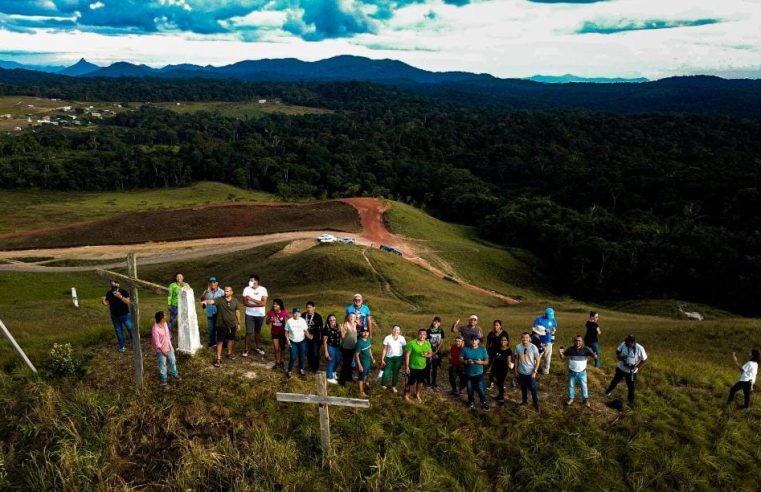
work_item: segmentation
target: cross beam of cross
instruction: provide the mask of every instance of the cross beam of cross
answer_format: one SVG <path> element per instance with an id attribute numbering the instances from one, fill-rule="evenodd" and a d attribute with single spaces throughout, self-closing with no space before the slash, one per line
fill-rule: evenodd
<path id="1" fill-rule="evenodd" d="M 320 371 L 316 375 L 317 395 L 308 394 L 286 393 L 276 393 L 277 401 L 315 404 L 319 405 L 320 426 L 321 436 L 321 445 L 324 459 L 329 459 L 330 453 L 330 433 L 329 414 L 328 409 L 329 405 L 359 408 L 370 408 L 369 400 L 351 398 L 333 397 L 327 396 L 327 382 L 325 372 Z"/>

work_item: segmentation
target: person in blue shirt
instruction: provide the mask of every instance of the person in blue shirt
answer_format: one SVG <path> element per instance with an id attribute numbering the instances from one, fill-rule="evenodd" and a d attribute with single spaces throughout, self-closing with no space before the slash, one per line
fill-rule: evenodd
<path id="1" fill-rule="evenodd" d="M 489 358 L 488 353 L 485 347 L 480 346 L 480 338 L 476 335 L 472 335 L 470 346 L 463 348 L 460 353 L 460 357 L 464 365 L 469 406 L 470 410 L 475 408 L 474 399 L 474 387 L 478 390 L 481 406 L 485 410 L 489 409 L 484 388 L 484 369 L 489 363 Z"/>
<path id="2" fill-rule="evenodd" d="M 535 329 L 534 331 L 541 334 L 540 337 L 541 348 L 543 348 L 541 360 L 541 369 L 543 374 L 549 374 L 550 368 L 553 344 L 555 338 L 557 327 L 557 322 L 555 318 L 555 313 L 553 307 L 546 307 L 544 314 L 535 319 L 533 325 Z"/>
<path id="3" fill-rule="evenodd" d="M 375 320 L 368 306 L 363 303 L 363 298 L 360 293 L 356 293 L 353 298 L 353 302 L 345 310 L 345 314 L 348 315 L 352 313 L 356 315 L 357 323 L 357 329 L 365 329 L 369 330 L 370 339 L 372 338 L 373 330 L 375 324 Z"/>
<path id="4" fill-rule="evenodd" d="M 216 304 L 201 305 L 202 306 L 206 311 L 208 334 L 208 347 L 216 347 L 217 341 L 216 333 L 217 309 Z M 200 299 L 201 301 L 218 299 L 224 297 L 224 290 L 220 288 L 218 280 L 214 275 L 208 278 L 208 288 L 201 294 Z"/>

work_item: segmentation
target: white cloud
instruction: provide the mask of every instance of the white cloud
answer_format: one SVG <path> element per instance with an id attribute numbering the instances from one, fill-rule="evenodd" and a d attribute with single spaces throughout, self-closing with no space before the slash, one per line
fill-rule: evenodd
<path id="1" fill-rule="evenodd" d="M 246 59 L 288 57 L 315 60 L 339 54 L 352 54 L 378 58 L 396 58 L 426 69 L 486 72 L 505 77 L 572 73 L 583 76 L 645 76 L 655 78 L 680 73 L 761 74 L 761 2 L 757 0 L 724 0 L 720 3 L 690 0 L 619 0 L 586 4 L 557 4 L 535 3 L 524 0 L 488 0 L 457 7 L 434 0 L 397 9 L 391 19 L 378 22 L 378 32 L 316 42 L 307 42 L 283 30 L 288 14 L 280 0 L 273 0 L 260 9 L 218 21 L 229 33 L 202 34 L 167 32 L 157 34 L 110 36 L 76 31 L 66 32 L 38 29 L 30 33 L 12 32 L 0 29 L 0 44 L 5 50 L 58 51 L 58 62 L 75 61 L 80 55 L 99 63 L 125 60 L 153 65 L 186 62 L 220 65 Z M 719 23 L 690 27 L 633 30 L 611 34 L 577 34 L 585 23 L 618 26 L 647 26 L 650 21 L 694 21 L 702 19 L 720 19 Z M 183 0 L 161 0 L 163 4 L 186 10 L 200 4 Z M 156 20 L 163 31 L 176 29 L 165 18 Z M 371 12 L 371 7 L 363 7 L 365 14 Z"/>
<path id="2" fill-rule="evenodd" d="M 88 7 L 92 10 L 96 10 L 105 7 L 105 5 L 103 2 L 99 1 L 92 3 Z"/>

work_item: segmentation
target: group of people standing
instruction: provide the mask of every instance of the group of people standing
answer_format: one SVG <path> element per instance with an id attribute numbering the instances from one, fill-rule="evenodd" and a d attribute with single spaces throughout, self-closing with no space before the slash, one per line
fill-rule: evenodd
<path id="1" fill-rule="evenodd" d="M 307 301 L 303 312 L 297 305 L 288 311 L 282 299 L 276 298 L 269 304 L 269 295 L 257 274 L 251 274 L 240 298 L 236 298 L 231 284 L 221 288 L 215 275 L 208 278 L 208 286 L 199 297 L 206 314 L 209 348 L 215 348 L 214 367 L 221 367 L 223 352 L 228 361 L 236 358 L 233 348 L 239 329 L 245 326 L 241 356 L 245 358 L 253 351 L 262 356 L 266 354 L 261 336 L 264 325 L 269 326 L 274 357 L 272 369 L 284 371 L 289 378 L 297 368 L 299 375 L 305 375 L 305 368 L 317 372 L 324 357 L 328 383 L 344 385 L 356 379 L 360 396 L 364 397 L 371 382 L 371 370 L 377 363 L 372 347 L 373 335 L 378 330 L 375 318 L 358 292 L 342 314 L 342 321 L 333 312 L 323 320 L 313 301 Z M 451 394 L 459 398 L 466 389 L 468 406 L 474 409 L 476 393 L 483 409 L 489 408 L 485 389 L 496 389 L 495 403 L 504 404 L 506 384 L 521 386 L 521 405 L 527 404 L 530 392 L 534 408 L 540 408 L 537 386 L 538 374 L 549 374 L 558 327 L 553 308 L 549 307 L 533 321 L 532 330 L 523 332 L 517 345 L 513 346 L 501 320 L 494 320 L 490 331 L 485 336 L 476 314 L 470 315 L 466 324 L 461 325 L 458 318 L 449 330 L 455 336 L 448 352 L 449 358 L 448 376 Z M 397 394 L 400 377 L 404 377 L 403 398 L 421 400 L 422 388 L 437 389 L 439 368 L 447 354 L 443 349 L 445 334 L 440 317 L 434 316 L 427 328 L 420 328 L 413 340 L 407 341 L 399 325 L 393 325 L 390 333 L 382 341 L 379 378 L 381 387 Z M 591 357 L 596 368 L 600 366 L 599 337 L 602 333 L 597 312 L 591 311 L 587 320 L 585 334 L 575 336 L 569 348 L 559 347 L 558 354 L 561 360 L 567 360 L 568 406 L 575 402 L 576 385 L 580 388 L 582 403 L 589 406 L 587 366 Z M 168 376 L 179 379 L 171 339 L 171 331 L 176 322 L 179 293 L 185 284 L 183 275 L 178 272 L 169 287 L 167 314 L 157 311 L 152 332 L 152 343 L 157 355 L 161 385 L 166 385 Z M 609 397 L 622 379 L 626 382 L 628 404 L 634 407 L 637 375 L 648 357 L 644 347 L 638 343 L 633 335 L 628 335 L 616 350 L 617 363 L 614 376 L 604 393 Z M 126 351 L 125 330 L 132 336 L 129 292 L 119 287 L 118 281 L 111 279 L 111 288 L 102 299 L 103 304 L 109 306 L 120 352 Z M 741 371 L 740 381 L 732 387 L 727 403 L 732 401 L 736 392 L 743 390 L 745 408 L 750 406 L 750 396 L 761 359 L 761 351 L 754 349 L 748 362 L 741 365 L 733 353 L 735 363 Z M 287 370 L 285 364 L 285 351 L 289 353 Z M 241 304 L 245 311 L 241 324 Z"/>

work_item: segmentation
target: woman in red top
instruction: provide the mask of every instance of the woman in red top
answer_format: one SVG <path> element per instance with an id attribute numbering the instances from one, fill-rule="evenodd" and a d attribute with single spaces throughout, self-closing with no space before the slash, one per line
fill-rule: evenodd
<path id="1" fill-rule="evenodd" d="M 284 307 L 284 303 L 282 299 L 274 299 L 271 310 L 266 314 L 266 324 L 271 326 L 271 335 L 275 357 L 275 362 L 272 369 L 284 369 L 284 357 L 286 341 L 285 340 L 285 323 L 290 316 L 288 312 Z"/>
<path id="2" fill-rule="evenodd" d="M 464 341 L 461 336 L 457 336 L 454 341 L 451 347 L 450 352 L 449 380 L 452 389 L 451 394 L 458 397 L 462 392 L 466 385 L 466 378 L 464 372 L 464 365 L 460 357 L 460 352 L 464 345 Z M 457 379 L 459 376 L 459 386 L 457 383 Z"/>

